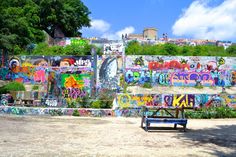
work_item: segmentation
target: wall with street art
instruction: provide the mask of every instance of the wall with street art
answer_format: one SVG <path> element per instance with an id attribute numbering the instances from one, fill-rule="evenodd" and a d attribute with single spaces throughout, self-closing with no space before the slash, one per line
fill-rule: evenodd
<path id="1" fill-rule="evenodd" d="M 70 100 L 75 99 L 90 95 L 91 91 L 91 78 L 93 74 L 92 71 L 91 56 L 14 56 L 10 58 L 7 66 L 0 68 L 1 77 L 0 78 L 2 80 L 8 80 L 21 82 L 27 85 L 39 85 L 40 88 L 38 90 L 44 93 L 45 100 L 43 100 L 42 104 L 53 107 L 60 106 L 65 106 L 65 101 L 61 99 Z M 22 94 L 24 95 L 19 97 L 22 98 L 28 94 Z"/>
<path id="2" fill-rule="evenodd" d="M 151 83 L 152 85 L 176 86 L 194 86 L 198 85 L 207 86 L 235 86 L 236 79 L 235 81 L 236 63 L 236 57 L 206 57 L 190 56 L 186 57 L 176 56 L 126 56 L 125 63 L 125 80 L 127 84 L 134 85 L 141 85 L 145 83 Z"/>
<path id="3" fill-rule="evenodd" d="M 100 57 L 98 57 L 97 64 L 98 65 L 97 70 L 97 77 L 98 75 L 97 82 L 98 82 L 97 85 L 98 90 L 103 89 L 114 89 L 119 91 L 122 87 L 121 80 L 120 80 L 123 75 L 123 57 L 118 55 L 104 55 Z"/>
<path id="4" fill-rule="evenodd" d="M 150 94 L 152 95 L 138 94 L 135 95 L 131 94 L 118 94 L 115 101 L 114 102 L 114 108 L 140 108 L 143 106 L 155 106 L 167 108 L 175 108 L 177 107 L 182 108 L 180 107 L 189 108 L 212 107 L 221 106 L 225 106 L 236 107 L 236 95 L 220 94 L 221 95 L 195 94 Z"/>

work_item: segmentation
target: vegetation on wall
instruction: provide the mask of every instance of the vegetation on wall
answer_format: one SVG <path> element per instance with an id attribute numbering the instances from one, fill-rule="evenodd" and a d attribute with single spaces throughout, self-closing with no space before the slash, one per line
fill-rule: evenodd
<path id="1" fill-rule="evenodd" d="M 224 47 L 221 47 L 213 45 L 206 45 L 190 46 L 184 45 L 186 46 L 178 46 L 174 44 L 168 43 L 164 44 L 152 45 L 145 44 L 141 45 L 139 42 L 135 41 L 130 41 L 132 42 L 129 42 L 126 48 L 126 55 L 162 55 L 179 56 L 177 55 L 184 56 L 236 56 L 236 45 L 233 45 L 229 47 L 225 50 Z"/>
<path id="2" fill-rule="evenodd" d="M 88 55 L 92 54 L 90 53 L 92 48 L 96 48 L 97 49 L 94 45 L 88 44 L 88 43 L 83 46 L 75 45 L 68 45 L 64 47 L 60 46 L 49 46 L 45 43 L 41 43 L 36 46 L 36 47 L 32 52 L 30 55 L 59 55 L 57 54 L 64 55 Z M 26 54 L 29 54 L 27 51 Z"/>
<path id="3" fill-rule="evenodd" d="M 11 82 L 1 87 L 0 88 L 0 94 L 5 94 L 10 92 L 11 91 L 25 91 L 25 89 L 24 84 L 17 82 Z"/>
<path id="4" fill-rule="evenodd" d="M 222 106 L 220 107 L 203 108 L 202 108 L 195 111 L 194 110 L 188 111 L 185 112 L 185 114 L 186 118 L 201 119 L 219 118 L 236 118 L 236 111 L 232 108 L 226 106 Z"/>

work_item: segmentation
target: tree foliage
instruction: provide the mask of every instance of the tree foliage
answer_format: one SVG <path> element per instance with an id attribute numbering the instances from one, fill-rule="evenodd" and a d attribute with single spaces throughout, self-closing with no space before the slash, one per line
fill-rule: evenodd
<path id="1" fill-rule="evenodd" d="M 39 25 L 40 19 L 38 15 L 39 8 L 38 7 L 35 3 L 30 0 L 6 0 L 0 3 L 0 48 L 8 49 L 12 49 L 16 46 L 20 47 L 25 48 L 26 45 L 33 42 L 38 42 L 43 40 L 44 36 L 43 32 L 39 29 L 36 27 Z"/>
<path id="2" fill-rule="evenodd" d="M 45 39 L 45 35 L 44 31 L 53 37 L 56 29 L 60 28 L 63 33 L 67 36 L 76 36 L 80 35 L 79 28 L 80 30 L 83 26 L 87 27 L 90 26 L 90 19 L 87 17 L 90 13 L 87 7 L 79 0 L 5 0 L 0 2 L 0 49 L 6 49 L 11 50 L 16 47 L 25 49 L 28 44 L 41 42 Z"/>
<path id="3" fill-rule="evenodd" d="M 234 45 L 231 46 L 225 50 L 224 47 L 220 47 L 213 45 L 208 45 L 188 46 L 189 45 L 181 46 L 176 46 L 178 45 L 168 43 L 164 44 L 155 45 L 141 44 L 136 41 L 132 41 L 130 42 L 129 42 L 126 48 L 126 55 L 166 55 L 175 56 L 179 55 L 184 56 L 236 56 L 236 46 Z"/>
<path id="4" fill-rule="evenodd" d="M 36 47 L 32 52 L 30 55 L 58 55 L 58 54 L 63 55 L 90 55 L 91 49 L 94 48 L 98 50 L 96 51 L 100 51 L 100 49 L 97 49 L 94 45 L 88 44 L 88 43 L 83 46 L 75 45 L 68 45 L 64 47 L 60 46 L 49 46 L 45 43 L 41 43 L 36 46 Z M 98 54 L 100 53 L 102 52 L 98 52 Z M 26 53 L 27 54 L 29 55 L 30 54 Z"/>
<path id="5" fill-rule="evenodd" d="M 69 37 L 80 36 L 81 34 L 78 30 L 82 28 L 83 26 L 88 27 L 90 26 L 90 20 L 87 16 L 91 13 L 90 12 L 86 6 L 85 6 L 81 0 L 34 0 L 39 7 L 40 9 L 40 28 L 46 31 L 50 36 L 54 38 L 54 34 L 56 29 L 60 28 L 65 35 L 65 36 Z"/>

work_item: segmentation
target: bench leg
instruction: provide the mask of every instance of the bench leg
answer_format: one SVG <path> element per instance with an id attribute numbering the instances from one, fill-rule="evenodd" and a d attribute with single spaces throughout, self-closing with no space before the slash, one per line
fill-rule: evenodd
<path id="1" fill-rule="evenodd" d="M 148 121 L 146 119 L 145 124 L 145 131 L 148 131 Z"/>
<path id="2" fill-rule="evenodd" d="M 174 129 L 177 129 L 177 124 L 174 124 Z"/>
<path id="3" fill-rule="evenodd" d="M 183 127 L 184 132 L 186 132 L 186 124 L 184 124 Z"/>
<path id="4" fill-rule="evenodd" d="M 144 118 L 145 117 L 142 117 L 141 124 L 141 128 L 143 128 Z"/>

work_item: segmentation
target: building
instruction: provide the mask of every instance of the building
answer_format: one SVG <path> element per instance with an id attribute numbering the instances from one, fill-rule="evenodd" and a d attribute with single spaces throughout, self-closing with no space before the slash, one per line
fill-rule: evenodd
<path id="1" fill-rule="evenodd" d="M 155 28 L 145 28 L 143 31 L 143 35 L 144 39 L 149 40 L 157 40 L 158 39 L 157 36 L 157 29 Z"/>
<path id="2" fill-rule="evenodd" d="M 129 34 L 127 38 L 130 40 L 156 40 L 158 39 L 158 35 L 156 34 L 158 34 L 157 29 L 153 27 L 148 27 L 150 28 L 146 28 L 143 30 L 143 34 Z"/>

